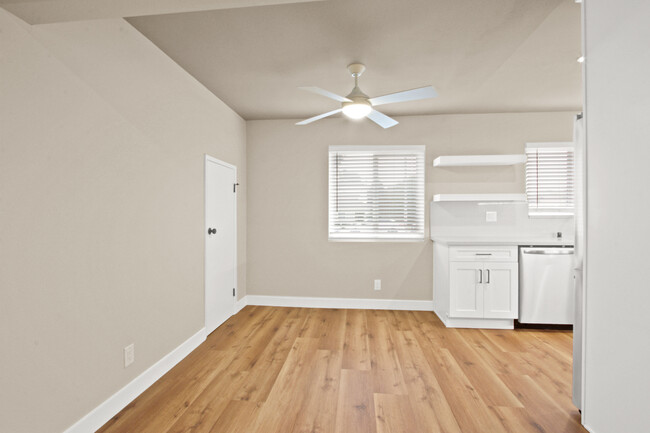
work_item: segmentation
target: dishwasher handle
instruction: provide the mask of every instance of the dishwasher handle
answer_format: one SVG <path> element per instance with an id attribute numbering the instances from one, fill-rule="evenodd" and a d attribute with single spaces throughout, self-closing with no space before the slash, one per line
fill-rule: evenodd
<path id="1" fill-rule="evenodd" d="M 521 249 L 522 254 L 545 255 L 574 255 L 573 247 L 569 249 L 549 249 L 545 250 L 541 249 Z"/>

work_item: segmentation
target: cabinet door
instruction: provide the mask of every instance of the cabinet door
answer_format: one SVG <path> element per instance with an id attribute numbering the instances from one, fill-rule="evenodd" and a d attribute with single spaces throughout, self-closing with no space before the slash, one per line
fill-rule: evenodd
<path id="1" fill-rule="evenodd" d="M 450 311 L 449 316 L 459 318 L 483 318 L 483 288 L 481 282 L 485 277 L 483 267 L 483 263 L 477 262 L 450 262 Z"/>
<path id="2" fill-rule="evenodd" d="M 518 263 L 485 263 L 484 278 L 484 313 L 483 317 L 490 318 L 517 319 L 518 315 Z"/>

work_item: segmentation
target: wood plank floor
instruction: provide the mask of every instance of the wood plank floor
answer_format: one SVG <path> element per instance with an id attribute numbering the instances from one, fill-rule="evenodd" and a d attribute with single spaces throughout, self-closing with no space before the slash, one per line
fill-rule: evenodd
<path id="1" fill-rule="evenodd" d="M 579 413 L 571 403 L 572 333 L 565 331 L 517 330 L 513 331 L 446 329 L 432 312 L 306 309 L 248 306 L 212 333 L 203 344 L 100 429 L 102 433 L 395 433 L 555 433 L 586 432 L 579 423 Z"/>

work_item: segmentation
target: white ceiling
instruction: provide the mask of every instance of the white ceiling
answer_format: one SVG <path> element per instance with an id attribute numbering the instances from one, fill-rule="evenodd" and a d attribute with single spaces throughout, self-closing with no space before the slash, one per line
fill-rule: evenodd
<path id="1" fill-rule="evenodd" d="M 325 1 L 323 0 L 0 0 L 0 5 L 7 10 L 30 24 L 40 24 L 69 21 L 116 18 L 172 13 L 246 7 L 266 5 L 316 1 Z"/>
<path id="2" fill-rule="evenodd" d="M 389 115 L 581 110 L 581 66 L 575 61 L 580 55 L 580 5 L 571 0 L 331 0 L 322 2 L 303 3 L 128 18 L 133 25 L 245 119 L 305 118 L 338 108 L 337 102 L 299 90 L 297 86 L 318 86 L 344 96 L 352 89 L 352 81 L 345 67 L 353 61 L 364 62 L 368 67 L 359 84 L 366 94 L 375 96 L 432 84 L 441 94 L 437 99 L 382 106 L 382 111 Z"/>

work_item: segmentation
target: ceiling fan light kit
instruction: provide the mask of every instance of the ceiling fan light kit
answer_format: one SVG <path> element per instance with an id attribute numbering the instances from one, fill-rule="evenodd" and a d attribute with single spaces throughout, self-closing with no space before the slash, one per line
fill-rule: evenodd
<path id="1" fill-rule="evenodd" d="M 342 109 L 343 114 L 352 119 L 361 119 L 367 116 L 372 110 L 371 105 L 366 101 L 355 101 L 351 102 L 344 102 Z"/>
<path id="2" fill-rule="evenodd" d="M 436 97 L 437 93 L 433 87 L 429 86 L 386 95 L 374 98 L 370 98 L 369 96 L 362 92 L 358 85 L 358 80 L 365 70 L 365 65 L 358 63 L 353 63 L 348 66 L 348 70 L 355 81 L 355 85 L 351 92 L 345 97 L 343 97 L 323 89 L 316 87 L 301 87 L 301 89 L 324 96 L 337 101 L 341 103 L 341 108 L 296 123 L 296 125 L 305 125 L 315 121 L 341 112 L 347 117 L 353 119 L 361 119 L 366 117 L 380 126 L 384 128 L 395 126 L 398 122 L 374 109 L 373 107 L 384 104 L 411 101 Z"/>

